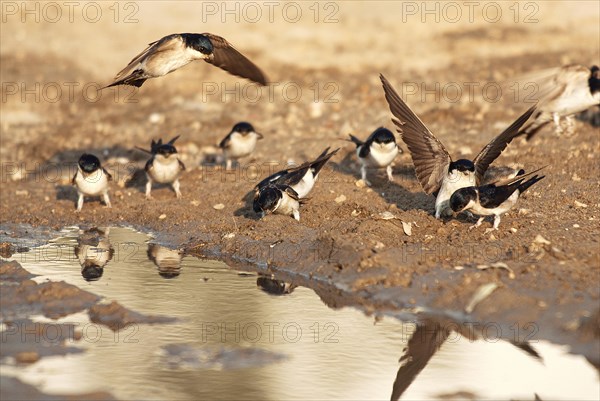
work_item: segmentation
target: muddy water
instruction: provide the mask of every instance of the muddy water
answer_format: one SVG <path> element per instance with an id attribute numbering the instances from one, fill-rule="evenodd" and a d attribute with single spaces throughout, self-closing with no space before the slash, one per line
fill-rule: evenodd
<path id="1" fill-rule="evenodd" d="M 174 317 L 179 320 L 173 324 L 132 325 L 115 332 L 104 326 L 90 323 L 87 313 L 71 315 L 57 321 L 77 324 L 83 338 L 73 344 L 86 352 L 65 356 L 47 357 L 32 365 L 2 365 L 2 372 L 34 385 L 47 393 L 74 394 L 99 390 L 107 391 L 121 399 L 315 399 L 388 399 L 393 395 L 403 399 L 444 398 L 533 399 L 536 394 L 543 399 L 597 399 L 599 392 L 598 372 L 581 357 L 568 354 L 567 349 L 542 341 L 532 340 L 528 353 L 509 343 L 492 338 L 474 341 L 451 334 L 436 353 L 436 342 L 423 333 L 421 343 L 414 343 L 415 325 L 387 318 L 377 321 L 354 309 L 333 310 L 326 306 L 312 290 L 275 280 L 271 277 L 237 272 L 218 262 L 197 259 L 155 244 L 147 235 L 122 228 L 82 234 L 76 228 L 65 230 L 63 236 L 50 244 L 12 257 L 32 273 L 40 275 L 35 281 L 63 280 L 141 313 Z M 399 362 L 407 345 L 413 358 Z M 50 321 L 38 316 L 36 321 Z"/>

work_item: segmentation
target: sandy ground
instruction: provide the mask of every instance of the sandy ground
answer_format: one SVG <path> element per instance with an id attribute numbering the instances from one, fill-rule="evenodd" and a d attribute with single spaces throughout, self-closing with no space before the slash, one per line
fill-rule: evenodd
<path id="1" fill-rule="evenodd" d="M 1 138 L 2 188 L 0 199 L 2 226 L 18 241 L 30 236 L 20 224 L 57 229 L 69 225 L 129 225 L 159 233 L 162 241 L 201 256 L 222 258 L 238 269 L 267 269 L 319 291 L 331 306 L 358 305 L 369 311 L 419 312 L 460 321 L 496 322 L 502 329 L 501 336 L 519 341 L 535 337 L 569 345 L 599 367 L 599 189 L 600 145 L 597 126 L 578 120 L 576 135 L 558 137 L 547 129 L 529 144 L 517 139 L 494 164 L 496 174 L 506 167 L 531 169 L 547 165 L 546 178 L 522 197 L 516 208 L 504 217 L 498 232 L 484 234 L 488 221 L 479 230 L 467 231 L 472 222 L 463 217 L 440 222 L 433 218 L 433 198 L 422 193 L 407 153 L 396 158 L 394 183 L 388 183 L 382 172 L 372 172 L 373 188 L 357 187 L 358 167 L 351 144 L 340 140 L 349 132 L 364 138 L 379 125 L 393 128 L 377 74 L 383 72 L 452 154 L 471 156 L 527 108 L 536 95 L 510 85 L 511 76 L 568 63 L 600 63 L 600 6 L 595 2 L 539 2 L 515 16 L 508 3 L 498 3 L 503 15 L 499 22 L 490 22 L 491 15 L 475 11 L 473 24 L 468 21 L 468 8 L 457 2 L 464 15 L 457 23 L 440 7 L 440 21 L 429 15 L 409 15 L 408 3 L 337 2 L 332 9 L 321 8 L 317 23 L 310 3 L 296 3 L 303 15 L 297 23 L 276 15 L 251 24 L 252 15 L 239 11 L 239 24 L 229 15 L 208 15 L 202 4 L 148 2 L 115 16 L 108 3 L 102 3 L 103 16 L 96 22 L 88 21 L 75 11 L 73 24 L 66 15 L 53 23 L 40 7 L 40 20 L 4 9 L 0 58 L 2 82 Z M 139 91 L 124 88 L 95 93 L 95 88 L 106 83 L 147 43 L 171 32 L 212 32 L 225 36 L 264 69 L 274 84 L 258 93 L 256 87 L 203 63 L 196 63 L 161 79 L 148 81 Z M 278 215 L 258 221 L 244 197 L 258 180 L 292 160 L 298 163 L 315 157 L 327 146 L 342 147 L 320 178 L 298 221 Z M 139 173 L 147 156 L 133 147 L 147 147 L 152 138 L 168 138 L 181 135 L 177 146 L 188 169 L 182 179 L 183 199 L 177 200 L 170 188 L 155 189 L 153 202 L 143 200 L 144 179 Z M 111 188 L 112 209 L 106 209 L 97 201 L 86 203 L 81 214 L 74 214 L 75 190 L 68 184 L 76 161 L 82 152 L 96 153 L 116 178 Z M 233 173 L 222 170 L 214 145 L 240 120 L 251 121 L 265 136 L 250 160 L 243 160 Z M 480 285 L 495 283 L 499 287 L 469 315 L 461 313 Z M 126 23 L 124 13 L 134 11 L 136 22 Z M 412 234 L 407 236 L 401 222 L 412 223 Z M 381 214 L 388 211 L 398 218 L 384 221 Z M 326 24 L 325 15 L 338 20 Z M 502 85 L 502 97 L 493 91 Z"/>

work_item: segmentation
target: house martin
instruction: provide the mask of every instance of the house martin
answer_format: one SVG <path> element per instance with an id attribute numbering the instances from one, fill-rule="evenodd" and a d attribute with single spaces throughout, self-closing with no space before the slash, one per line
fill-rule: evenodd
<path id="1" fill-rule="evenodd" d="M 425 192 L 436 196 L 435 209 L 435 217 L 450 216 L 452 212 L 449 203 L 450 196 L 457 190 L 464 187 L 479 186 L 489 165 L 496 159 L 519 132 L 521 127 L 535 111 L 535 106 L 531 107 L 506 129 L 483 148 L 473 161 L 466 159 L 453 160 L 444 146 L 421 121 L 401 98 L 384 76 L 380 75 L 386 99 L 395 118 L 391 119 L 397 127 L 402 139 L 408 146 L 415 168 L 416 175 Z"/>

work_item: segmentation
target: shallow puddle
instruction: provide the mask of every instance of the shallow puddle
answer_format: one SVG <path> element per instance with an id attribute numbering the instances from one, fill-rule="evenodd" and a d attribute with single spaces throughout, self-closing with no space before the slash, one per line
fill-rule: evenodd
<path id="1" fill-rule="evenodd" d="M 34 321 L 76 324 L 83 337 L 69 344 L 84 349 L 83 353 L 46 357 L 30 365 L 15 364 L 11 359 L 3 358 L 2 375 L 15 376 L 47 393 L 76 394 L 93 391 L 106 391 L 121 399 L 354 399 L 532 399 L 537 395 L 542 399 L 598 399 L 600 388 L 597 370 L 581 356 L 568 354 L 566 348 L 535 339 L 521 348 L 495 338 L 473 341 L 454 333 L 442 337 L 425 326 L 417 331 L 415 325 L 386 317 L 376 321 L 353 308 L 331 309 L 310 289 L 278 281 L 269 276 L 238 272 L 219 262 L 197 259 L 153 243 L 147 235 L 122 227 L 83 233 L 74 227 L 65 231 L 63 236 L 47 245 L 11 257 L 30 272 L 39 275 L 33 281 L 63 280 L 142 314 L 174 317 L 178 321 L 167 324 L 134 324 L 113 332 L 106 326 L 90 323 L 88 313 L 78 313 L 55 321 L 39 316 Z M 408 345 L 410 357 L 399 361 Z M 3 342 L 8 335 L 4 326 Z"/>

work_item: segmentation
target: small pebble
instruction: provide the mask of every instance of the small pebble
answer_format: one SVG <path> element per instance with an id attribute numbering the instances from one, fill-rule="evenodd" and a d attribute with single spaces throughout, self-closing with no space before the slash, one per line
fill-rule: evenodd
<path id="1" fill-rule="evenodd" d="M 16 190 L 15 193 L 18 196 L 26 196 L 30 193 L 26 190 Z"/>
<path id="2" fill-rule="evenodd" d="M 342 194 L 335 198 L 335 202 L 337 203 L 341 203 L 345 201 L 347 199 L 345 195 Z"/>
<path id="3" fill-rule="evenodd" d="M 360 215 L 360 212 L 356 210 L 353 210 L 351 214 L 354 217 L 358 217 L 356 216 Z"/>
<path id="4" fill-rule="evenodd" d="M 364 180 L 360 179 L 356 181 L 355 182 L 355 186 L 359 188 L 363 188 L 367 186 Z"/>
<path id="5" fill-rule="evenodd" d="M 578 228 L 581 226 L 578 224 L 573 224 L 573 228 Z"/>
<path id="6" fill-rule="evenodd" d="M 313 118 L 317 118 L 322 116 L 323 112 L 322 107 L 322 103 L 320 102 L 315 102 L 317 103 L 312 103 L 310 109 L 310 116 Z"/>
<path id="7" fill-rule="evenodd" d="M 196 207 L 200 205 L 200 202 L 196 200 L 194 200 L 190 202 L 191 205 L 196 206 Z"/>
<path id="8" fill-rule="evenodd" d="M 548 245 L 552 243 L 546 239 L 542 236 L 538 234 L 535 238 L 534 241 L 534 243 L 546 245 Z"/>
<path id="9" fill-rule="evenodd" d="M 158 218 L 161 220 L 166 218 L 168 216 L 165 214 L 161 214 Z"/>
<path id="10" fill-rule="evenodd" d="M 576 207 L 585 208 L 589 207 L 588 206 L 587 204 L 579 202 L 580 201 L 575 200 L 574 203 Z"/>
<path id="11" fill-rule="evenodd" d="M 161 123 L 165 121 L 165 117 L 163 114 L 159 113 L 152 113 L 149 117 L 149 122 L 153 124 L 157 124 Z"/>
<path id="12" fill-rule="evenodd" d="M 221 210 L 225 208 L 225 205 L 221 203 L 213 205 L 213 208 L 216 210 Z"/>

